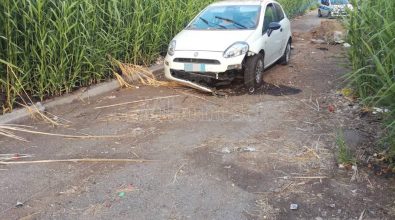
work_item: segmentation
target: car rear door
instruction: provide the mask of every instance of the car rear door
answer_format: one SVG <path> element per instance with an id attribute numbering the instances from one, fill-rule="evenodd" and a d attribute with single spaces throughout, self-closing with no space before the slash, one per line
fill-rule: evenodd
<path id="1" fill-rule="evenodd" d="M 263 28 L 262 32 L 263 34 L 264 43 L 265 59 L 264 58 L 265 67 L 272 64 L 278 59 L 280 52 L 282 39 L 282 35 L 280 31 L 281 30 L 275 30 L 271 32 L 270 37 L 269 34 L 269 24 L 273 22 L 277 22 L 278 21 L 276 9 L 273 3 L 269 3 L 266 7 L 264 15 Z"/>
<path id="2" fill-rule="evenodd" d="M 280 32 L 281 38 L 280 54 L 277 55 L 282 56 L 284 50 L 288 41 L 288 31 L 290 28 L 290 24 L 286 18 L 284 12 L 282 8 L 279 4 L 274 3 L 275 9 L 276 7 L 277 22 L 281 25 Z"/>

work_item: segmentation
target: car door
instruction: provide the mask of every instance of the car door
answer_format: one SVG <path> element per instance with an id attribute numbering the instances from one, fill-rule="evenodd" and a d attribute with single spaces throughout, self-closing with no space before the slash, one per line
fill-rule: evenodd
<path id="1" fill-rule="evenodd" d="M 281 37 L 280 50 L 279 49 L 280 54 L 278 54 L 278 58 L 283 55 L 283 51 L 285 50 L 286 45 L 288 41 L 288 35 L 287 30 L 291 29 L 290 28 L 290 23 L 285 19 L 285 15 L 283 10 L 281 6 L 280 5 L 275 3 L 274 5 L 276 9 L 277 18 L 277 22 L 281 25 L 280 32 Z"/>
<path id="2" fill-rule="evenodd" d="M 281 32 L 282 31 L 278 30 L 271 31 L 270 37 L 269 34 L 269 24 L 273 22 L 277 22 L 278 21 L 276 9 L 274 5 L 275 4 L 269 3 L 266 7 L 264 15 L 263 27 L 262 34 L 263 32 L 264 46 L 265 56 L 264 60 L 265 66 L 266 67 L 274 63 L 278 58 L 280 53 L 282 38 Z"/>

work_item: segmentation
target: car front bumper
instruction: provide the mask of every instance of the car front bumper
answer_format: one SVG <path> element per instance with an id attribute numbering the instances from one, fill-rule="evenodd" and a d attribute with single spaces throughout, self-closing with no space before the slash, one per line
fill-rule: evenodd
<path id="1" fill-rule="evenodd" d="M 188 76 L 198 76 L 204 78 L 209 78 L 219 80 L 223 80 L 227 79 L 225 76 L 227 71 L 236 70 L 240 70 L 242 67 L 242 63 L 244 59 L 245 55 L 229 58 L 223 58 L 223 52 L 199 51 L 176 51 L 173 56 L 167 55 L 165 59 L 164 66 L 165 74 L 166 78 L 177 82 L 181 84 L 207 92 L 213 92 L 213 90 L 209 88 L 198 83 L 191 81 Z"/>

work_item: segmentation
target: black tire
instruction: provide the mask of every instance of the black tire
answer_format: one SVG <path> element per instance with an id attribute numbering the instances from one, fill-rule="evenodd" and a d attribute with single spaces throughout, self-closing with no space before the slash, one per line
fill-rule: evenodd
<path id="1" fill-rule="evenodd" d="M 322 13 L 320 9 L 318 11 L 318 17 L 322 17 Z"/>
<path id="2" fill-rule="evenodd" d="M 257 54 L 255 55 L 247 58 L 245 65 L 244 76 L 244 83 L 250 93 L 254 93 L 257 89 L 261 87 L 263 83 L 264 60 L 264 58 L 262 54 Z"/>
<path id="3" fill-rule="evenodd" d="M 291 41 L 289 40 L 286 47 L 283 55 L 280 59 L 281 60 L 279 60 L 282 65 L 288 65 L 290 61 L 291 53 Z"/>

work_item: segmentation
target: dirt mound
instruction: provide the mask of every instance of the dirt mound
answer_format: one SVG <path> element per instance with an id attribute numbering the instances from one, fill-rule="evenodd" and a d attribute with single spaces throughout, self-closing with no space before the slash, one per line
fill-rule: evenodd
<path id="1" fill-rule="evenodd" d="M 337 41 L 344 40 L 346 31 L 345 30 L 345 29 L 339 21 L 335 20 L 324 20 L 326 21 L 321 21 L 321 25 L 318 27 L 314 28 L 311 32 L 312 38 L 315 39 L 319 40 L 323 40 L 328 43 L 332 43 Z"/>

